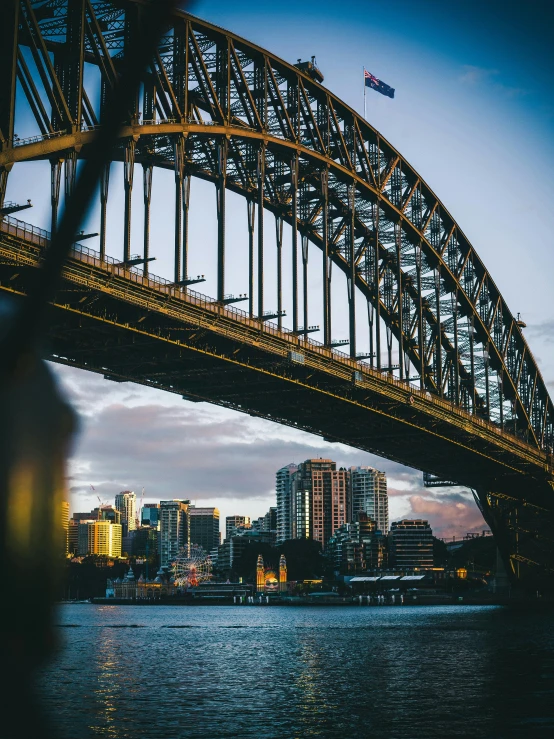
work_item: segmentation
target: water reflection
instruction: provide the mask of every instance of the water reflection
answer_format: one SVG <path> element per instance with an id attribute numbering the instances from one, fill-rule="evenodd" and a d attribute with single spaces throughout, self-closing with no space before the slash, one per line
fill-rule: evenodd
<path id="1" fill-rule="evenodd" d="M 98 607 L 64 606 L 59 619 L 80 628 L 62 628 L 67 647 L 45 673 L 41 688 L 48 707 L 67 737 L 107 737 L 136 739 L 248 737 L 263 739 L 298 737 L 442 737 L 491 737 L 550 736 L 554 730 L 554 638 L 549 615 L 512 613 L 503 609 L 459 607 L 439 608 L 333 608 L 297 609 L 275 608 L 174 608 Z"/>

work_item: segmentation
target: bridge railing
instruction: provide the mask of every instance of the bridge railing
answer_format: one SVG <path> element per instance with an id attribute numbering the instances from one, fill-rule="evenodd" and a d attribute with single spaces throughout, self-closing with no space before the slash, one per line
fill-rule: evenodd
<path id="1" fill-rule="evenodd" d="M 154 275 L 145 276 L 139 266 L 126 265 L 112 257 L 106 256 L 101 260 L 99 252 L 76 242 L 72 249 L 72 257 L 86 263 L 102 269 L 109 269 L 139 285 L 161 292 L 179 300 L 196 305 L 222 315 L 227 315 L 231 318 L 264 333 L 269 333 L 294 345 L 296 349 L 309 351 L 344 364 L 354 371 L 383 380 L 400 388 L 411 396 L 420 398 L 432 404 L 482 427 L 501 435 L 523 449 L 537 451 L 522 439 L 502 429 L 491 421 L 478 417 L 455 405 L 453 401 L 448 401 L 396 378 L 351 357 L 343 352 L 330 348 L 319 342 L 306 336 L 296 335 L 274 323 L 249 316 L 248 312 L 231 305 L 223 305 L 213 298 L 188 288 L 184 289 L 164 278 Z M 25 242 L 27 247 L 31 244 L 37 248 L 37 256 L 41 257 L 41 252 L 48 247 L 52 235 L 47 231 L 12 217 L 6 216 L 0 220 L 0 231 Z"/>

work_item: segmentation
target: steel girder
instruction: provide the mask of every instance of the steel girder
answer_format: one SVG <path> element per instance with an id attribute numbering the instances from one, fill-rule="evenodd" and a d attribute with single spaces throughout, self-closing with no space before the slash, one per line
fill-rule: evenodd
<path id="1" fill-rule="evenodd" d="M 545 384 L 519 327 L 485 267 L 455 221 L 418 174 L 382 136 L 342 101 L 295 67 L 235 35 L 186 14 L 178 14 L 152 62 L 141 100 L 137 99 L 114 159 L 175 168 L 177 192 L 182 192 L 191 174 L 214 182 L 218 190 L 219 236 L 218 299 L 225 293 L 225 189 L 235 190 L 257 205 L 259 222 L 266 208 L 293 225 L 293 233 L 318 245 L 323 253 L 324 344 L 332 345 L 331 288 L 333 264 L 345 273 L 348 284 L 350 357 L 356 358 L 355 287 L 368 301 L 371 365 L 407 381 L 414 373 L 421 389 L 437 395 L 551 453 L 554 440 L 554 415 Z M 4 111 L 0 169 L 5 172 L 16 162 L 32 158 L 84 158 L 101 112 L 105 89 L 113 84 L 125 54 L 126 40 L 140 18 L 141 2 L 110 3 L 103 0 L 9 0 L 10 18 L 18 28 L 17 45 L 3 45 L 0 79 Z M 16 75 L 41 135 L 34 142 L 13 140 L 13 82 Z M 183 227 L 176 211 L 176 280 L 186 278 L 186 222 Z M 292 324 L 295 331 L 308 326 L 307 302 L 301 314 L 295 265 Z M 264 315 L 263 237 L 258 243 L 257 313 Z M 94 64 L 99 71 L 96 89 L 83 83 L 84 62 Z"/>

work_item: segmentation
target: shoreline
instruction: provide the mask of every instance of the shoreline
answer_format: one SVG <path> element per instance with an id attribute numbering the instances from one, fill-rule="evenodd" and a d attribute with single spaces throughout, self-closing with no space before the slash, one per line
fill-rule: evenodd
<path id="1" fill-rule="evenodd" d="M 497 595 L 493 597 L 483 598 L 465 596 L 452 598 L 436 596 L 424 597 L 392 603 L 372 603 L 347 600 L 321 599 L 275 600 L 268 603 L 234 603 L 231 598 L 219 599 L 206 599 L 202 598 L 184 599 L 153 600 L 105 598 L 94 598 L 89 601 L 61 601 L 57 605 L 74 604 L 91 605 L 136 606 L 153 607 L 160 606 L 187 607 L 206 606 L 215 607 L 219 606 L 252 607 L 321 607 L 325 606 L 344 607 L 378 608 L 385 606 L 391 607 L 436 606 L 506 606 L 532 608 L 553 607 L 554 601 L 550 599 L 524 599 Z"/>

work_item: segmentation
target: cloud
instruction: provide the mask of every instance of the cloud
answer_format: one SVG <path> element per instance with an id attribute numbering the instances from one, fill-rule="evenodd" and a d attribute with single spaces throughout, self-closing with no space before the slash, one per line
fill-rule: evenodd
<path id="1" fill-rule="evenodd" d="M 529 324 L 525 330 L 526 337 L 533 337 L 542 338 L 550 340 L 554 340 L 554 320 L 549 320 L 534 324 Z"/>
<path id="2" fill-rule="evenodd" d="M 331 444 L 314 435 L 205 403 L 193 404 L 171 394 L 135 385 L 111 383 L 98 375 L 66 367 L 56 367 L 55 371 L 74 406 L 81 412 L 81 427 L 68 472 L 73 511 L 87 510 L 98 503 L 97 496 L 110 502 L 120 490 L 133 489 L 139 496 L 144 486 L 146 502 L 178 497 L 220 507 L 223 516 L 238 511 L 260 516 L 271 505 L 275 505 L 275 473 L 281 466 L 319 456 L 333 459 L 339 466 L 370 465 L 387 473 L 391 521 L 403 518 L 427 518 L 438 536 L 458 536 L 485 526 L 469 493 L 460 488 L 423 489 L 421 472 L 340 444 Z"/>
<path id="3" fill-rule="evenodd" d="M 435 535 L 443 538 L 460 537 L 471 531 L 479 531 L 488 528 L 478 507 L 468 493 L 437 492 L 432 495 L 412 495 L 409 499 L 411 517 L 425 519 L 429 521 Z"/>
<path id="4" fill-rule="evenodd" d="M 499 71 L 495 69 L 489 69 L 471 65 L 463 65 L 462 68 L 463 72 L 459 77 L 459 81 L 465 84 L 474 85 L 484 81 L 488 81 L 495 76 L 499 74 Z"/>
<path id="5" fill-rule="evenodd" d="M 186 497 L 197 500 L 230 499 L 259 500 L 274 496 L 276 471 L 286 464 L 320 456 L 334 459 L 339 466 L 372 465 L 392 476 L 399 490 L 413 491 L 420 473 L 355 449 L 338 444 L 329 444 L 316 436 L 206 404 L 193 404 L 182 401 L 166 406 L 144 401 L 141 405 L 129 406 L 120 402 L 112 403 L 82 418 L 82 432 L 71 461 L 71 491 L 83 501 L 91 496 L 91 482 L 101 498 L 110 498 L 121 489 L 129 488 L 139 492 L 144 485 L 147 499 Z"/>
<path id="6" fill-rule="evenodd" d="M 459 75 L 458 79 L 463 85 L 474 86 L 485 84 L 508 97 L 514 97 L 528 95 L 531 91 L 525 88 L 511 86 L 504 83 L 499 79 L 500 71 L 496 69 L 485 68 L 472 65 L 463 65 L 461 74 Z"/>

